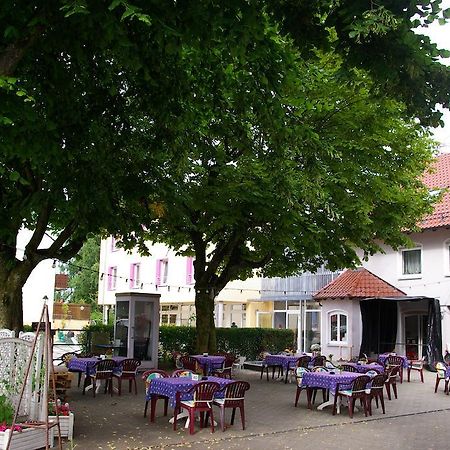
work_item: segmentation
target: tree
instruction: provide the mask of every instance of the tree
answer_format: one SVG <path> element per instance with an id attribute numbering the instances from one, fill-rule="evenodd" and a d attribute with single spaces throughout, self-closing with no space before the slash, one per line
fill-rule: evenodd
<path id="1" fill-rule="evenodd" d="M 66 300 L 70 303 L 89 303 L 95 307 L 97 302 L 98 292 L 99 261 L 100 253 L 100 236 L 89 236 L 77 255 L 66 264 L 62 266 L 63 270 L 69 277 L 69 286 L 70 292 L 64 296 L 64 300 Z"/>
<path id="2" fill-rule="evenodd" d="M 219 79 L 215 67 L 230 64 L 222 53 L 206 61 L 192 51 L 188 57 L 197 62 L 192 78 L 193 103 L 202 98 L 202 113 L 185 132 L 167 145 L 179 146 L 181 156 L 169 167 L 159 195 L 148 195 L 148 217 L 141 220 L 147 227 L 136 232 L 143 240 L 162 241 L 186 255 L 194 255 L 197 350 L 214 352 L 215 348 L 214 299 L 230 280 L 247 278 L 254 273 L 267 276 L 287 276 L 306 270 L 312 270 L 325 263 L 331 268 L 351 267 L 359 261 L 355 249 L 362 249 L 367 255 L 380 250 L 379 243 L 384 242 L 395 248 L 408 242 L 402 230 L 414 227 L 419 217 L 430 211 L 431 199 L 419 178 L 431 160 L 434 147 L 423 127 L 411 119 L 404 104 L 386 96 L 366 71 L 353 69 L 352 78 L 342 76 L 342 63 L 338 57 L 325 53 L 308 62 L 292 59 L 292 49 L 267 32 L 265 57 L 271 56 L 263 71 L 257 69 L 262 55 L 255 50 L 242 67 L 237 65 L 230 69 L 227 77 Z M 184 102 L 185 111 L 198 110 L 199 106 Z M 208 78 L 213 89 L 202 92 Z"/>
<path id="3" fill-rule="evenodd" d="M 251 14 L 240 14 L 240 2 L 229 6 L 212 5 L 207 1 L 166 4 L 162 9 L 159 2 L 85 1 L 9 1 L 0 4 L 0 22 L 3 33 L 0 39 L 0 116 L 1 138 L 0 171 L 0 326 L 17 329 L 22 327 L 22 288 L 32 270 L 45 258 L 67 261 L 78 252 L 89 233 L 114 233 L 119 229 L 127 229 L 126 223 L 139 207 L 142 193 L 150 190 L 157 172 L 164 169 L 163 162 L 169 158 L 172 149 L 159 145 L 167 136 L 185 128 L 177 116 L 177 104 L 169 99 L 187 96 L 186 70 L 179 70 L 181 43 L 189 42 L 190 47 L 212 49 L 223 46 L 236 53 L 259 32 L 256 4 L 248 8 Z M 23 226 L 34 231 L 26 246 L 23 260 L 16 258 L 16 239 Z M 55 241 L 48 247 L 41 246 L 44 234 L 51 234 Z"/>
<path id="4" fill-rule="evenodd" d="M 423 123 L 436 121 L 435 103 L 448 104 L 448 71 L 435 61 L 440 52 L 427 41 L 422 41 L 412 33 L 412 18 L 417 12 L 430 21 L 440 14 L 440 1 L 379 1 L 376 7 L 370 2 L 322 0 L 294 1 L 235 0 L 220 3 L 203 0 L 161 3 L 156 1 L 87 0 L 17 1 L 7 0 L 0 4 L 0 22 L 3 33 L 0 39 L 0 118 L 1 136 L 0 171 L 0 326 L 18 329 L 22 324 L 21 289 L 31 272 L 42 259 L 53 258 L 66 261 L 76 254 L 89 233 L 122 233 L 126 244 L 134 238 L 128 233 L 138 222 L 144 198 L 164 185 L 166 172 L 173 169 L 191 175 L 185 144 L 206 163 L 214 143 L 207 139 L 218 137 L 224 147 L 248 151 L 255 149 L 252 133 L 276 140 L 263 144 L 278 151 L 278 134 L 271 131 L 273 126 L 286 127 L 280 115 L 286 111 L 277 94 L 288 76 L 299 76 L 288 68 L 299 55 L 306 61 L 317 61 L 316 48 L 322 48 L 344 55 L 346 64 L 341 66 L 342 79 L 352 79 L 353 67 L 367 67 L 376 87 L 383 81 L 383 93 L 395 95 L 405 102 L 409 116 L 416 114 Z M 34 234 L 26 246 L 23 260 L 16 259 L 16 238 L 22 226 L 33 230 Z M 48 232 L 56 239 L 48 249 L 40 246 L 42 237 Z M 253 128 L 254 124 L 268 128 L 267 133 Z M 377 58 L 380 48 L 389 57 Z M 223 135 L 223 126 L 230 131 Z"/>

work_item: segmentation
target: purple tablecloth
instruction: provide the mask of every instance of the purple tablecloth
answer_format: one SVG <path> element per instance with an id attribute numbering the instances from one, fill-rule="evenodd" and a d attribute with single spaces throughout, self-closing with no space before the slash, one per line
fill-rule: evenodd
<path id="1" fill-rule="evenodd" d="M 385 362 L 388 357 L 392 355 L 389 353 L 383 353 L 385 354 L 380 354 L 378 357 L 378 361 L 382 364 L 384 365 Z M 409 365 L 409 361 L 406 356 L 402 355 L 393 355 L 391 356 L 396 356 L 402 358 L 402 366 L 403 368 L 407 368 Z"/>
<path id="2" fill-rule="evenodd" d="M 201 366 L 202 366 L 204 375 L 205 374 L 209 374 L 215 369 L 221 368 L 223 363 L 225 360 L 225 356 L 215 355 L 208 356 L 198 355 L 193 355 L 194 359 L 195 357 Z"/>
<path id="3" fill-rule="evenodd" d="M 349 362 L 344 364 L 354 367 L 359 373 L 365 373 L 369 370 L 376 370 L 380 372 L 384 372 L 384 368 L 385 367 L 380 364 L 363 364 L 353 363 Z"/>
<path id="4" fill-rule="evenodd" d="M 147 401 L 151 399 L 151 394 L 167 396 L 169 398 L 169 402 L 172 407 L 175 407 L 176 401 L 176 393 L 179 391 L 187 391 L 193 386 L 201 381 L 211 381 L 219 383 L 221 389 L 228 384 L 234 381 L 229 379 L 209 376 L 207 380 L 193 380 L 188 377 L 179 377 L 157 378 L 152 380 L 147 391 L 146 398 Z M 182 400 L 192 400 L 192 394 L 186 394 L 181 397 Z M 215 394 L 217 398 L 223 397 L 223 392 Z"/>
<path id="5" fill-rule="evenodd" d="M 74 357 L 69 361 L 67 366 L 69 371 L 82 372 L 86 374 L 86 376 L 91 376 L 94 372 L 95 365 L 100 359 L 96 357 L 84 358 L 80 358 Z M 116 363 L 116 367 L 121 361 L 128 358 L 124 357 L 113 357 L 112 360 Z"/>
<path id="6" fill-rule="evenodd" d="M 292 356 L 282 355 L 274 355 L 270 354 L 265 357 L 264 361 L 266 365 L 271 366 L 276 366 L 280 365 L 284 368 L 282 369 L 286 371 L 289 365 L 293 367 L 298 359 L 299 358 L 305 355 L 296 355 Z"/>
<path id="7" fill-rule="evenodd" d="M 334 374 L 330 372 L 304 372 L 302 379 L 302 387 L 318 388 L 322 388 L 329 389 L 333 393 L 335 393 L 337 388 L 337 384 L 339 384 L 341 389 L 348 389 L 350 385 L 353 380 L 362 374 L 351 372 L 335 372 Z"/>

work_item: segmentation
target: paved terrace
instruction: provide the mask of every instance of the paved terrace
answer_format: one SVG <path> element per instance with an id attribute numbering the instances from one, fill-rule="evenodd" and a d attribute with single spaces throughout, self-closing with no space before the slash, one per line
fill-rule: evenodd
<path id="1" fill-rule="evenodd" d="M 83 396 L 80 389 L 73 387 L 70 392 L 70 403 L 75 415 L 74 442 L 66 444 L 66 449 L 139 449 L 162 448 L 235 449 L 288 449 L 301 447 L 308 449 L 328 448 L 341 449 L 362 449 L 386 447 L 393 449 L 425 449 L 450 447 L 450 396 L 443 395 L 444 383 L 440 383 L 438 393 L 434 394 L 435 373 L 425 372 L 425 384 L 419 381 L 418 373 L 413 372 L 411 383 L 398 384 L 399 399 L 390 401 L 386 400 L 386 416 L 373 403 L 373 416 L 366 419 L 363 412 L 355 412 L 354 419 L 350 419 L 346 408 L 342 408 L 340 415 L 332 416 L 330 407 L 320 411 L 306 409 L 306 391 L 302 392 L 298 408 L 293 407 L 296 388 L 295 383 L 289 384 L 276 380 L 267 382 L 265 376 L 261 381 L 257 372 L 243 370 L 237 373 L 235 378 L 250 381 L 251 388 L 246 395 L 246 430 L 241 429 L 239 411 L 236 412 L 235 425 L 223 432 L 217 427 L 215 433 L 211 433 L 209 428 L 199 430 L 197 422 L 195 435 L 190 436 L 188 430 L 183 428 L 184 421 L 180 421 L 178 429 L 174 432 L 168 420 L 172 411 L 169 406 L 169 417 L 162 416 L 163 401 L 158 401 L 156 422 L 151 424 L 142 416 L 145 402 L 143 384 L 139 379 L 137 396 L 124 391 L 121 397 L 105 395 L 102 390 L 94 399 L 90 391 Z M 227 422 L 231 415 L 227 410 Z M 318 399 L 322 397 L 319 390 Z"/>

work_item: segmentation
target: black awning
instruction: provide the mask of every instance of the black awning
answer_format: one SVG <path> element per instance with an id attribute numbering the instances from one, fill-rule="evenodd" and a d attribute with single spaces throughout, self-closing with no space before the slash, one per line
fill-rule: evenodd
<path id="1" fill-rule="evenodd" d="M 397 333 L 397 302 L 407 302 L 422 301 L 426 300 L 428 303 L 428 310 L 426 350 L 426 360 L 430 369 L 434 370 L 436 362 L 443 361 L 442 354 L 442 339 L 440 305 L 439 300 L 433 298 L 422 296 L 406 296 L 404 297 L 377 297 L 361 299 L 360 304 L 362 323 L 362 332 L 361 353 L 381 353 L 393 351 L 393 346 Z"/>

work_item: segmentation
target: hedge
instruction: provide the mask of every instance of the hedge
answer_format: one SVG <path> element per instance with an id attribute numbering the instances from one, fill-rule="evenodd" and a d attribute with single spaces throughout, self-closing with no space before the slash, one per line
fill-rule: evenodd
<path id="1" fill-rule="evenodd" d="M 242 328 L 216 328 L 217 351 L 222 352 L 229 352 L 238 355 L 244 356 L 249 360 L 255 360 L 259 358 L 262 352 L 276 353 L 282 351 L 287 348 L 296 348 L 294 341 L 294 330 L 284 329 Z M 196 331 L 195 327 L 175 326 L 160 326 L 159 347 L 159 358 L 163 360 L 168 360 L 172 358 L 172 352 L 179 352 L 191 354 L 195 354 Z M 97 332 L 108 332 L 112 341 L 113 337 L 113 325 L 94 324 L 84 327 L 83 332 L 80 333 L 79 342 L 86 352 L 90 347 L 92 333 Z"/>
<path id="2" fill-rule="evenodd" d="M 287 329 L 240 328 L 216 328 L 217 351 L 222 352 L 229 352 L 238 355 L 244 356 L 249 360 L 255 360 L 259 358 L 261 353 L 265 351 L 275 353 L 282 351 L 287 348 L 297 347 L 294 344 L 294 331 Z M 160 326 L 160 333 L 159 356 L 163 359 L 170 359 L 172 352 L 176 351 L 185 352 L 191 354 L 195 353 L 195 333 L 196 329 L 194 327 Z"/>

